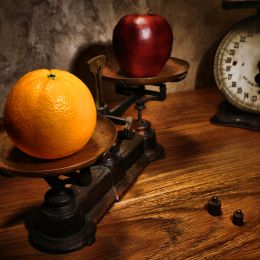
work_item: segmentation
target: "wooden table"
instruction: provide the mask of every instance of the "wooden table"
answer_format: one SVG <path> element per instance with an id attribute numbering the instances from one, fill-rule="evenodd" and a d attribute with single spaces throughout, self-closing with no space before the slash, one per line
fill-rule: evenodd
<path id="1" fill-rule="evenodd" d="M 260 164 L 259 160 L 260 152 L 260 133 L 239 129 L 222 127 L 213 125 L 209 122 L 210 117 L 216 112 L 221 96 L 215 89 L 197 91 L 173 94 L 168 95 L 167 101 L 161 102 L 149 102 L 143 116 L 151 121 L 157 133 L 158 140 L 165 148 L 166 158 L 149 165 L 133 186 L 119 202 L 113 206 L 97 227 L 96 241 L 93 245 L 65 255 L 52 255 L 40 252 L 31 247 L 27 239 L 27 231 L 24 225 L 24 218 L 40 205 L 44 194 L 48 187 L 42 179 L 34 179 L 18 177 L 6 177 L 0 176 L 0 259 L 16 258 L 33 259 L 167 259 L 172 259 L 235 258 L 243 259 L 260 257 Z M 219 217 L 210 216 L 204 207 L 213 194 L 221 198 L 223 215 Z M 231 215 L 238 207 L 245 213 L 245 225 L 241 227 L 232 224 Z M 135 111 L 132 107 L 126 114 L 134 115 Z"/>

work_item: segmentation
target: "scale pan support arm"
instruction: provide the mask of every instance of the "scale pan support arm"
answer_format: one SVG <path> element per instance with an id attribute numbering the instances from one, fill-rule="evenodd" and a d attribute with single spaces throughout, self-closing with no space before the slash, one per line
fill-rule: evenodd
<path id="1" fill-rule="evenodd" d="M 94 80 L 94 84 L 96 93 L 96 98 L 95 103 L 96 101 L 96 106 L 97 110 L 103 109 L 106 107 L 104 99 L 104 96 L 102 84 L 102 78 L 103 70 L 106 64 L 106 56 L 104 55 L 99 55 L 87 61 L 89 68 Z"/>

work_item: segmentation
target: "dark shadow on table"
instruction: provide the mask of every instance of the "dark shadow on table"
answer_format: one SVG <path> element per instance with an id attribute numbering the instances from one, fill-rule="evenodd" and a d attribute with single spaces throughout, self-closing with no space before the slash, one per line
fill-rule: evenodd
<path id="1" fill-rule="evenodd" d="M 24 222 L 27 229 L 29 229 L 28 228 L 32 222 L 33 219 L 37 218 L 38 214 L 39 216 L 40 209 L 40 205 L 34 205 L 30 207 L 23 209 L 15 214 L 8 217 L 8 220 L 4 222 L 1 226 L 1 227 L 6 228 L 15 226 Z"/>

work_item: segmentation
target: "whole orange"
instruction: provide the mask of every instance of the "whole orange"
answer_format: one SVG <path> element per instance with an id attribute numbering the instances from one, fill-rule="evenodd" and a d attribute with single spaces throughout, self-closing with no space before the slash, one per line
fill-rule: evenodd
<path id="1" fill-rule="evenodd" d="M 6 132 L 15 145 L 24 152 L 34 157 L 46 159 L 52 159 L 61 158 L 72 154 L 78 151 L 88 142 L 94 131 L 97 117 L 95 104 L 91 93 L 85 84 L 78 78 L 67 71 L 52 69 L 53 70 L 39 69 L 26 74 L 16 82 L 7 98 L 4 110 L 4 121 Z"/>

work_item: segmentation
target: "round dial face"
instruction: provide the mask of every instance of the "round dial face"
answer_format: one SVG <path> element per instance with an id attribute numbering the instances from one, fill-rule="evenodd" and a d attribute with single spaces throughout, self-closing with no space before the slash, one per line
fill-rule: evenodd
<path id="1" fill-rule="evenodd" d="M 226 35 L 222 40 L 216 52 L 214 63 L 214 74 L 217 85 L 228 101 L 238 108 L 251 112 L 260 113 L 260 15 L 248 18 L 235 25 Z"/>

